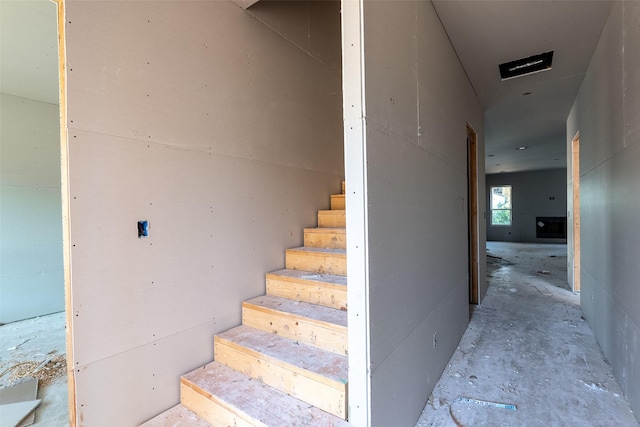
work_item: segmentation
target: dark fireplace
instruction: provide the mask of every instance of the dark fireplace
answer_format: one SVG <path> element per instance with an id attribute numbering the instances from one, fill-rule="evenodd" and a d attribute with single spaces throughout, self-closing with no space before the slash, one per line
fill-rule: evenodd
<path id="1" fill-rule="evenodd" d="M 567 224 L 566 217 L 536 217 L 536 238 L 548 238 L 567 239 Z"/>

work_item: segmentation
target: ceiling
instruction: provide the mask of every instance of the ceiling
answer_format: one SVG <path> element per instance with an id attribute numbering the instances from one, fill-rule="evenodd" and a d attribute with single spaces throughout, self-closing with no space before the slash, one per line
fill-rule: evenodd
<path id="1" fill-rule="evenodd" d="M 560 168 L 566 167 L 566 121 L 611 7 L 611 1 L 547 0 L 514 0 L 506 1 L 484 0 L 467 1 L 449 0 L 434 0 L 435 8 L 462 63 L 485 111 L 485 128 L 486 174 Z M 552 70 L 501 81 L 498 64 L 542 53 L 554 50 Z M 524 145 L 527 149 L 517 150 Z"/>
<path id="2" fill-rule="evenodd" d="M 57 29 L 57 5 L 50 0 L 0 0 L 0 92 L 53 104 L 59 104 L 59 99 Z"/>
<path id="3" fill-rule="evenodd" d="M 611 7 L 611 1 L 551 0 L 435 0 L 434 5 L 485 111 L 486 173 L 495 173 L 560 168 L 566 167 L 566 120 Z M 0 0 L 0 92 L 55 104 L 58 102 L 57 25 L 57 6 L 49 0 Z M 501 82 L 498 64 L 554 50 L 552 70 Z M 524 145 L 527 150 L 516 150 Z"/>

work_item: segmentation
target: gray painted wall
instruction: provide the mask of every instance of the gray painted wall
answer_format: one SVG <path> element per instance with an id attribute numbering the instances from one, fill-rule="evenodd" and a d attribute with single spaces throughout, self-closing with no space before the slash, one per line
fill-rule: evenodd
<path id="1" fill-rule="evenodd" d="M 78 426 L 134 426 L 179 402 L 179 376 L 213 359 L 213 334 L 241 323 L 241 301 L 264 293 L 264 273 L 284 266 L 284 249 L 302 244 L 302 227 L 315 226 L 317 209 L 328 208 L 330 194 L 339 192 L 343 172 L 340 63 L 339 2 L 266 3 L 249 12 L 228 1 L 178 2 L 98 2 L 68 1 L 65 21 L 67 50 L 69 175 L 72 324 Z M 150 237 L 137 238 L 138 220 L 150 221 Z"/>
<path id="2" fill-rule="evenodd" d="M 528 242 L 541 243 L 566 243 L 567 239 L 536 238 L 536 217 L 567 217 L 567 174 L 566 169 L 547 170 L 515 173 L 491 174 L 486 176 L 487 212 L 486 224 L 487 228 L 487 240 L 494 241 Z M 490 187 L 512 185 L 512 226 L 492 226 L 490 210 Z"/>
<path id="3" fill-rule="evenodd" d="M 640 411 L 640 291 L 638 284 L 640 274 L 640 223 L 637 216 L 640 206 L 640 75 L 640 2 L 615 2 L 568 120 L 567 133 L 569 142 L 580 131 L 581 253 L 581 307 L 605 355 L 610 363 L 634 410 Z"/>
<path id="4" fill-rule="evenodd" d="M 62 221 L 60 171 L 60 136 L 59 109 L 57 105 L 0 93 L 0 305 L 0 323 L 6 323 L 64 310 L 64 299 Z"/>
<path id="5" fill-rule="evenodd" d="M 468 324 L 467 185 L 467 159 L 466 122 L 470 123 L 478 133 L 479 175 L 484 177 L 483 112 L 431 3 L 424 1 L 365 1 L 362 22 L 355 6 L 343 9 L 345 36 L 345 109 L 348 189 L 350 334 L 365 332 L 350 341 L 350 355 L 358 354 L 368 365 L 369 385 L 350 384 L 350 407 L 355 425 L 390 426 L 414 426 L 429 395 Z M 366 75 L 364 83 L 365 115 L 358 117 L 358 78 Z M 479 183 L 480 219 L 484 212 L 484 178 Z M 361 167 L 363 183 L 351 181 L 351 172 Z M 480 223 L 480 248 L 485 246 L 484 223 Z M 358 68 L 360 55 L 364 55 L 364 72 Z M 358 45 L 359 30 L 364 32 L 363 45 Z M 486 254 L 482 249 L 480 263 L 484 267 Z M 485 290 L 483 269 L 479 277 Z M 355 323 L 366 322 L 365 329 Z M 360 122 L 364 131 L 358 135 Z M 437 333 L 437 346 L 432 345 Z"/>

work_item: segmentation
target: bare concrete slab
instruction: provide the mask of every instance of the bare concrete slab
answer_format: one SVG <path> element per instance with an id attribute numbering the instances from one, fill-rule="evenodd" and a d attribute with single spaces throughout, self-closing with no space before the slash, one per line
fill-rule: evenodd
<path id="1" fill-rule="evenodd" d="M 640 425 L 601 351 L 587 322 L 583 320 L 578 295 L 569 291 L 566 284 L 566 263 L 561 258 L 566 255 L 566 245 L 546 245 L 488 242 L 490 258 L 489 289 L 483 304 L 474 308 L 470 324 L 415 427 L 438 426 L 477 426 L 481 425 L 544 426 L 574 425 L 605 426 L 636 426 Z M 515 405 L 515 411 L 501 405 Z"/>

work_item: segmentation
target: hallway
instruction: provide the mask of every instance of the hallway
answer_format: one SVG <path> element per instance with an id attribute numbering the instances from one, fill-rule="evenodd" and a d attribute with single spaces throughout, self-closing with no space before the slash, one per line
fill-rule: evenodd
<path id="1" fill-rule="evenodd" d="M 598 345 L 589 326 L 581 317 L 580 296 L 570 292 L 566 280 L 566 245 L 551 245 L 487 242 L 489 291 L 481 306 L 473 306 L 470 324 L 453 356 L 433 392 L 416 427 L 437 426 L 640 426 Z M 517 406 L 516 410 L 457 399 L 461 397 Z"/>

